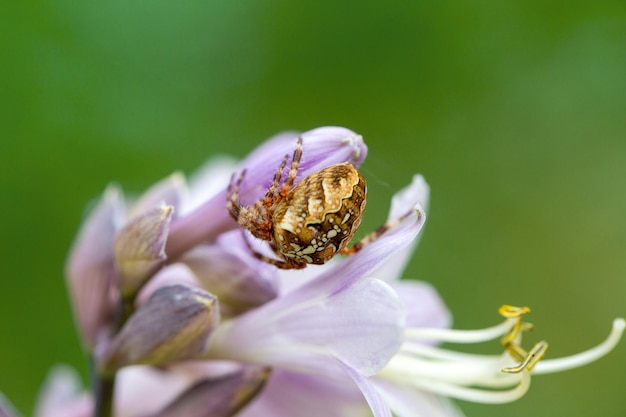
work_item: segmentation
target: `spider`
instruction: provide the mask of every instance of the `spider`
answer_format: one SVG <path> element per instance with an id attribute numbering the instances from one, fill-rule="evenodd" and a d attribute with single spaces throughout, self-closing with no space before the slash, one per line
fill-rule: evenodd
<path id="1" fill-rule="evenodd" d="M 233 173 L 227 192 L 227 208 L 233 219 L 257 238 L 267 241 L 278 259 L 268 257 L 256 251 L 246 239 L 249 250 L 256 258 L 283 269 L 301 269 L 310 264 L 324 264 L 337 254 L 350 255 L 355 253 L 406 218 L 410 212 L 382 226 L 372 233 L 350 247 L 346 247 L 359 226 L 366 203 L 367 188 L 365 179 L 353 165 L 348 163 L 339 163 L 320 170 L 306 177 L 294 186 L 302 154 L 302 138 L 299 138 L 291 160 L 291 166 L 287 176 L 281 186 L 281 180 L 286 167 L 289 155 L 285 155 L 274 176 L 273 180 L 264 197 L 247 206 L 240 204 L 239 190 L 246 173 L 245 168 L 238 177 Z"/>

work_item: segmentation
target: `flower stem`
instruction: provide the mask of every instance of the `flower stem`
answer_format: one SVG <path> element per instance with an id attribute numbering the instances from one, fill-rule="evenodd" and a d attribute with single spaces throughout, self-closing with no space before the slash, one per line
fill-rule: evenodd
<path id="1" fill-rule="evenodd" d="M 92 388 L 95 401 L 94 408 L 93 417 L 112 417 L 113 413 L 113 403 L 116 377 L 116 373 L 110 374 L 106 374 L 100 373 L 92 357 L 91 363 L 92 377 Z M 134 311 L 135 294 L 125 297 L 120 300 L 119 309 L 116 322 L 116 333 L 120 330 Z"/>
<path id="2" fill-rule="evenodd" d="M 113 409 L 113 399 L 116 375 L 115 374 L 109 375 L 104 375 L 98 372 L 94 366 L 92 360 L 92 388 L 95 401 L 94 408 L 93 417 L 111 417 Z"/>

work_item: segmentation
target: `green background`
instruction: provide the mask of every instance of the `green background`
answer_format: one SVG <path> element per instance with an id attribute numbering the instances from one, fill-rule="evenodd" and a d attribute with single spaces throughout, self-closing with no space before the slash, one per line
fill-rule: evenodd
<path id="1" fill-rule="evenodd" d="M 495 309 L 502 303 L 532 306 L 536 331 L 526 341 L 549 340 L 548 358 L 571 354 L 600 342 L 608 333 L 612 318 L 626 315 L 626 3 L 622 1 L 516 1 L 432 2 L 156 1 L 73 2 L 61 0 L 27 2 L 4 2 L 0 7 L 0 240 L 0 388 L 27 415 L 47 370 L 57 362 L 71 363 L 84 373 L 86 368 L 75 334 L 63 279 L 64 258 L 88 205 L 111 180 L 136 193 L 177 169 L 190 173 L 212 154 L 227 153 L 240 157 L 270 135 L 286 129 L 306 130 L 323 125 L 343 125 L 363 134 L 371 152 L 362 170 L 369 182 L 369 203 L 362 231 L 374 229 L 384 220 L 390 197 L 417 172 L 424 173 L 432 188 L 431 212 L 420 247 L 405 276 L 433 282 L 452 310 L 457 328 L 481 328 L 499 321 Z M 626 340 L 610 356 L 595 364 L 563 374 L 534 377 L 530 392 L 517 403 L 496 406 L 461 403 L 468 416 L 626 415 Z M 473 350 L 497 352 L 494 343 Z"/>

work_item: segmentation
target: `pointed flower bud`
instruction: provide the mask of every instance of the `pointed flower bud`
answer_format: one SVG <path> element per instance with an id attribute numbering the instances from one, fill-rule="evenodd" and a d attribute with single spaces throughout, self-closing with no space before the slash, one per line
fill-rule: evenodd
<path id="1" fill-rule="evenodd" d="M 175 207 L 174 217 L 180 214 L 179 208 L 183 205 L 185 200 L 189 198 L 188 194 L 189 192 L 185 177 L 181 172 L 176 172 L 154 184 L 140 196 L 138 200 L 134 201 L 128 212 L 128 217 L 133 218 L 150 210 L 161 205 L 167 205 Z"/>
<path id="2" fill-rule="evenodd" d="M 129 319 L 104 354 L 100 363 L 100 369 L 105 373 L 111 373 L 126 365 L 139 364 L 161 365 L 175 361 L 192 358 L 203 350 L 212 331 L 217 326 L 220 317 L 217 298 L 211 294 L 199 289 L 183 285 L 174 285 L 158 289 Z"/>
<path id="3" fill-rule="evenodd" d="M 113 307 L 109 297 L 114 281 L 115 274 L 113 258 L 113 240 L 119 224 L 123 222 L 124 214 L 124 205 L 121 193 L 117 187 L 109 186 L 101 199 L 92 211 L 82 226 L 74 242 L 66 264 L 66 278 L 71 301 L 73 305 L 74 315 L 85 348 L 89 351 L 93 349 L 100 333 L 105 329 L 112 314 Z"/>
<path id="4" fill-rule="evenodd" d="M 133 295 L 154 273 L 162 264 L 166 258 L 164 250 L 173 210 L 172 206 L 164 205 L 148 211 L 132 220 L 117 234 L 114 244 L 114 251 L 120 275 L 120 289 L 123 296 Z"/>
<path id="5" fill-rule="evenodd" d="M 192 270 L 202 287 L 219 297 L 222 316 L 232 317 L 264 304 L 278 296 L 276 268 L 253 257 L 246 246 L 243 235 L 238 231 L 231 231 L 221 236 L 217 245 L 205 245 L 192 250 L 180 260 Z"/>
<path id="6" fill-rule="evenodd" d="M 252 399 L 256 396 L 264 385 L 269 375 L 269 370 L 258 368 L 247 368 L 237 372 L 212 379 L 204 380 L 197 383 L 182 394 L 173 402 L 153 417 L 228 417 L 233 415 L 243 408 Z"/>
<path id="7" fill-rule="evenodd" d="M 91 352 L 112 324 L 118 291 L 115 287 L 122 281 L 128 286 L 136 285 L 137 277 L 151 269 L 145 260 L 139 269 L 143 256 L 156 260 L 155 269 L 159 264 L 159 258 L 164 258 L 163 248 L 171 215 L 159 220 L 165 214 L 162 209 L 155 209 L 162 201 L 174 207 L 179 204 L 186 190 L 184 179 L 180 174 L 175 174 L 150 188 L 133 206 L 128 213 L 121 190 L 115 186 L 108 187 L 83 224 L 72 246 L 65 268 L 67 284 L 73 306 L 74 314 L 83 344 L 87 351 Z M 154 235 L 151 243 L 148 239 L 133 239 L 132 234 L 149 235 L 151 228 Z M 136 219 L 125 230 L 119 231 L 131 217 Z M 150 209 L 154 211 L 151 218 L 147 213 Z M 119 276 L 120 272 L 126 276 L 121 280 Z M 144 248 L 138 247 L 137 242 L 141 242 Z M 114 252 L 114 245 L 118 246 Z"/>

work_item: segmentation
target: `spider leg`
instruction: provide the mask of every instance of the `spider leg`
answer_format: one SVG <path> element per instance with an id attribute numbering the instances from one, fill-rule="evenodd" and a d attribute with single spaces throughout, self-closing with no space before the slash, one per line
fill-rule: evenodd
<path id="1" fill-rule="evenodd" d="M 231 180 L 228 186 L 226 194 L 227 200 L 227 208 L 231 216 L 237 221 L 240 215 L 241 207 L 239 196 L 239 192 L 240 186 L 247 171 L 244 169 L 235 181 L 235 174 L 232 175 Z"/>
<path id="2" fill-rule="evenodd" d="M 293 154 L 292 159 L 290 170 L 288 175 L 279 192 L 279 196 L 284 198 L 288 193 L 291 189 L 295 181 L 297 174 L 300 162 L 302 155 L 302 137 L 299 137 Z"/>
<path id="3" fill-rule="evenodd" d="M 308 264 L 299 262 L 291 259 L 283 260 L 268 257 L 254 249 L 249 240 L 247 235 L 242 231 L 244 240 L 248 249 L 253 256 L 258 259 L 264 262 L 268 263 L 277 267 L 281 269 L 300 269 L 304 268 Z"/>
<path id="4" fill-rule="evenodd" d="M 275 194 L 279 184 L 288 159 L 289 155 L 285 155 L 280 165 L 275 173 L 273 180 L 265 195 L 266 196 L 262 199 L 263 205 L 268 206 L 273 204 Z"/>
<path id="5" fill-rule="evenodd" d="M 393 219 L 381 226 L 373 232 L 367 235 L 357 242 L 349 247 L 345 247 L 338 252 L 343 255 L 351 255 L 357 252 L 366 246 L 374 241 L 386 232 L 391 229 L 398 226 L 399 224 L 413 213 L 414 213 L 414 210 L 411 210 L 397 218 Z"/>

